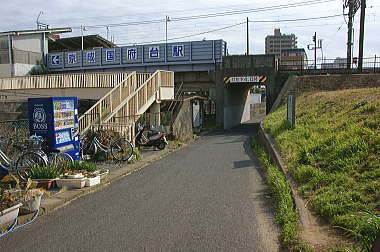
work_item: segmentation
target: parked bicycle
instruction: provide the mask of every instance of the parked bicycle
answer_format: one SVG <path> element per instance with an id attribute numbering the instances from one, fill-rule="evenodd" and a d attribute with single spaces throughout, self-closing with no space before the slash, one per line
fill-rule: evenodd
<path id="1" fill-rule="evenodd" d="M 49 149 L 47 143 L 43 138 L 42 136 L 41 136 L 34 135 L 29 138 L 31 148 L 35 150 L 44 152 L 47 156 L 47 161 L 48 165 L 55 166 L 57 166 L 63 168 L 67 167 L 75 161 L 73 159 L 68 153 L 62 152 L 58 149 L 54 148 L 53 149 Z"/>
<path id="2" fill-rule="evenodd" d="M 113 141 L 111 141 L 109 145 L 101 143 L 98 138 L 100 137 L 100 132 L 92 132 L 87 134 L 81 138 L 81 159 L 88 159 L 87 156 L 93 157 L 99 153 L 103 153 L 112 156 L 115 160 L 122 161 L 126 161 L 130 159 L 133 153 L 133 145 L 128 139 L 124 138 L 119 138 Z"/>
<path id="3" fill-rule="evenodd" d="M 0 167 L 6 170 L 11 173 L 16 174 L 23 180 L 27 180 L 29 176 L 28 172 L 34 167 L 48 165 L 48 160 L 47 155 L 41 150 L 27 150 L 28 146 L 24 144 L 15 142 L 12 138 L 0 137 L 0 142 L 2 145 L 6 141 L 11 141 L 14 148 L 22 152 L 17 159 L 10 159 L 0 148 Z"/>

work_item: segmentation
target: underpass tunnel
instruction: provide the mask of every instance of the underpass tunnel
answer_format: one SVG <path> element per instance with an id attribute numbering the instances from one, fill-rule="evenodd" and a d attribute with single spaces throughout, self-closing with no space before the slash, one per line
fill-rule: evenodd
<path id="1" fill-rule="evenodd" d="M 235 86 L 231 85 L 231 86 L 225 88 L 224 91 L 224 129 L 229 129 L 242 123 L 246 122 L 250 120 L 250 101 L 249 97 L 251 85 L 243 85 Z"/>

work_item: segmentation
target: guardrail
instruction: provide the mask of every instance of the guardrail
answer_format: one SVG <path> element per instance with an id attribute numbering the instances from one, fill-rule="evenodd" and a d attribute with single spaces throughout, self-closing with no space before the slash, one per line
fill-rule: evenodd
<path id="1" fill-rule="evenodd" d="M 116 86 L 124 80 L 131 74 L 127 72 L 121 72 L 119 73 L 89 73 L 57 75 L 48 75 L 28 76 L 20 77 L 4 78 L 0 78 L 0 89 L 5 90 L 28 89 L 40 89 L 63 88 L 112 88 Z M 147 78 L 142 76 L 141 78 Z"/>

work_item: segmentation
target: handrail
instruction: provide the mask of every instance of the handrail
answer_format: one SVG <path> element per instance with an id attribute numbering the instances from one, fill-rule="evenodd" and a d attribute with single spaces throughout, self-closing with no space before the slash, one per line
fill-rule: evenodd
<path id="1" fill-rule="evenodd" d="M 126 78 L 130 73 L 126 72 L 120 72 L 118 73 L 88 73 L 72 74 L 58 75 L 60 74 L 52 75 L 47 75 L 29 76 L 6 78 L 0 78 L 0 89 L 4 90 L 27 89 L 34 89 L 63 88 L 113 88 Z"/>
<path id="2" fill-rule="evenodd" d="M 156 72 L 148 74 L 137 74 L 134 72 L 128 76 L 125 80 L 111 90 L 100 100 L 95 104 L 83 115 L 79 119 L 79 128 L 82 135 L 94 124 L 115 123 L 116 118 L 127 118 L 132 115 L 139 115 L 144 112 L 151 105 L 154 100 L 159 99 L 160 91 L 160 87 L 170 87 L 174 86 L 174 72 L 158 70 Z M 118 119 L 118 123 L 134 125 L 130 120 L 125 120 L 121 123 Z"/>
<path id="3" fill-rule="evenodd" d="M 119 112 L 122 107 L 132 99 L 136 96 L 138 100 L 139 99 L 138 95 L 140 90 L 142 90 L 145 86 L 146 88 L 146 83 L 147 83 L 153 79 L 160 70 L 158 70 L 152 74 L 141 86 L 136 89 L 134 93 L 130 94 L 124 101 L 123 103 L 122 103 L 116 108 L 111 113 L 105 120 L 105 122 L 108 122 L 115 114 Z M 138 110 L 137 106 L 137 111 L 133 111 L 136 113 Z M 156 88 L 154 91 L 154 95 L 156 90 Z M 139 102 L 136 103 L 139 104 Z M 159 83 L 158 84 L 159 86 Z"/>

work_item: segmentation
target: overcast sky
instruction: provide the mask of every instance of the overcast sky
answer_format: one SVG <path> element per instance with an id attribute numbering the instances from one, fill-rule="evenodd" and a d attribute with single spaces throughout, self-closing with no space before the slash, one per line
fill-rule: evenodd
<path id="1" fill-rule="evenodd" d="M 229 54 L 244 54 L 246 49 L 246 24 L 236 25 L 246 21 L 247 16 L 252 21 L 249 25 L 250 41 L 250 53 L 257 54 L 264 54 L 265 36 L 273 33 L 273 28 L 280 28 L 282 33 L 289 34 L 294 33 L 298 38 L 298 47 L 306 49 L 310 59 L 313 53 L 307 50 L 307 45 L 312 43 L 312 37 L 315 31 L 319 39 L 323 39 L 323 52 L 325 58 L 345 57 L 346 52 L 347 27 L 343 15 L 343 0 L 337 0 L 315 4 L 310 3 L 317 0 L 270 0 L 264 1 L 260 0 L 189 0 L 185 1 L 173 0 L 159 1 L 139 0 L 135 1 L 127 0 L 84 0 L 11 0 L 7 1 L 3 0 L 1 4 L 0 15 L 0 31 L 8 31 L 22 29 L 35 29 L 38 12 L 43 11 L 40 21 L 49 24 L 51 28 L 58 27 L 74 27 L 73 32 L 64 36 L 70 36 L 81 35 L 80 26 L 116 24 L 150 20 L 165 20 L 166 15 L 172 19 L 197 15 L 218 13 L 232 11 L 253 10 L 249 13 L 180 21 L 168 21 L 168 41 L 190 41 L 206 39 L 224 39 L 228 44 Z M 165 41 L 165 21 L 151 24 L 129 25 L 109 28 L 109 36 L 113 35 L 116 45 L 148 43 L 152 41 Z M 379 29 L 380 0 L 367 0 L 367 8 L 365 36 L 365 57 L 380 56 Z M 358 44 L 360 9 L 355 17 L 354 31 L 355 35 L 354 56 L 358 55 Z M 266 11 L 254 11 L 255 9 L 299 3 L 308 3 L 303 6 Z M 294 22 L 282 22 L 280 20 L 318 17 L 336 15 L 340 17 Z M 84 35 L 97 34 L 106 37 L 106 27 L 99 28 L 87 28 Z M 201 33 L 237 24 L 230 28 L 218 31 L 176 40 L 171 40 L 174 38 Z M 257 21 L 277 21 L 269 23 L 263 23 Z M 317 57 L 321 57 L 320 51 Z"/>

